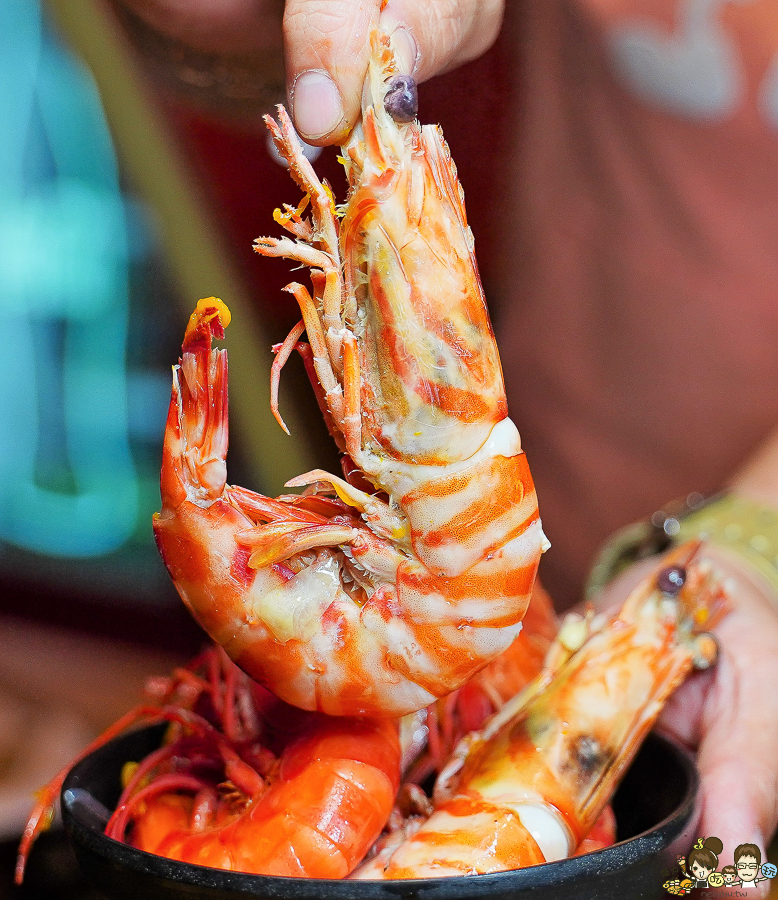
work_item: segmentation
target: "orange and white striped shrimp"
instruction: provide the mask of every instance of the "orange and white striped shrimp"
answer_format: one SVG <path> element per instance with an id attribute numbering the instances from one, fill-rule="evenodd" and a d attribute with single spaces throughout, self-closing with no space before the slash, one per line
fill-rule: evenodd
<path id="1" fill-rule="evenodd" d="M 422 751 L 414 754 L 405 771 L 405 781 L 423 785 L 433 773 L 439 773 L 461 739 L 467 734 L 481 728 L 486 720 L 500 709 L 542 671 L 546 656 L 559 628 L 559 622 L 549 595 L 536 578 L 527 612 L 523 619 L 521 632 L 509 648 L 482 669 L 464 685 L 428 707 L 401 720 L 401 737 L 404 743 L 412 744 L 415 736 L 417 745 L 423 743 Z"/>
<path id="2" fill-rule="evenodd" d="M 716 656 L 715 640 L 700 629 L 712 627 L 726 611 L 726 598 L 707 569 L 694 561 L 688 548 L 679 550 L 659 574 L 637 586 L 618 614 L 606 622 L 602 616 L 569 619 L 551 650 L 548 665 L 540 677 L 489 721 L 482 731 L 466 738 L 436 785 L 434 811 L 420 827 L 389 854 L 384 854 L 360 867 L 354 877 L 394 879 L 480 874 L 518 868 L 572 856 L 603 811 L 624 771 L 669 696 L 695 665 L 704 669 Z"/>
<path id="3" fill-rule="evenodd" d="M 221 734 L 189 714 L 179 718 L 186 730 L 174 745 L 163 746 L 151 765 L 142 763 L 107 827 L 105 834 L 166 858 L 238 872 L 280 876 L 342 879 L 355 869 L 380 832 L 393 807 L 400 777 L 400 752 L 396 722 L 388 719 L 358 719 L 297 710 L 275 698 L 261 711 L 274 733 L 252 748 L 248 763 L 242 746 L 235 748 Z"/>
<path id="4" fill-rule="evenodd" d="M 168 791 L 156 793 L 150 800 L 145 793 L 128 820 L 132 827 L 129 843 L 138 848 L 171 859 L 238 872 L 293 877 L 343 879 L 355 869 L 380 832 L 392 810 L 399 776 L 399 758 L 396 730 L 391 720 L 326 717 L 320 713 L 307 713 L 312 719 L 268 775 L 267 783 L 246 769 L 251 779 L 242 783 L 231 773 L 229 796 L 219 796 L 219 786 L 178 775 Z M 263 785 L 265 791 L 254 795 L 254 780 Z M 191 793 L 182 795 L 178 783 Z M 115 838 L 117 831 L 105 832 Z"/>
<path id="5" fill-rule="evenodd" d="M 397 70 L 387 35 L 375 34 L 361 121 L 341 152 L 351 188 L 339 223 L 330 191 L 316 176 L 282 107 L 278 123 L 267 120 L 277 145 L 306 199 L 276 216 L 294 238 L 259 238 L 255 248 L 265 256 L 282 256 L 310 267 L 313 296 L 302 284 L 289 284 L 304 317 L 277 352 L 272 382 L 306 330 L 320 404 L 353 473 L 344 479 L 317 469 L 288 482 L 306 491 L 274 500 L 226 484 L 226 363 L 205 346 L 227 315 L 215 302 L 198 308 L 186 336 L 168 419 L 162 475 L 163 507 L 154 524 L 158 546 L 182 598 L 208 632 L 246 672 L 291 704 L 334 714 L 401 715 L 424 707 L 458 687 L 509 646 L 520 630 L 544 541 L 535 491 L 516 428 L 508 417 L 501 367 L 478 275 L 456 171 L 438 128 L 394 120 L 383 104 Z"/>

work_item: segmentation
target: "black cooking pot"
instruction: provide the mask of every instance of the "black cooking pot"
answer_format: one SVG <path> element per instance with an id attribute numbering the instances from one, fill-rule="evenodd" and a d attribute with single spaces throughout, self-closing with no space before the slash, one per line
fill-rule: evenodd
<path id="1" fill-rule="evenodd" d="M 108 813 L 118 801 L 121 769 L 126 761 L 140 759 L 159 745 L 162 727 L 154 726 L 119 737 L 82 760 L 70 771 L 62 790 L 63 820 L 84 873 L 100 891 L 113 900 L 242 900 L 246 898 L 301 900 L 492 900 L 590 900 L 657 900 L 669 897 L 662 885 L 667 878 L 680 876 L 675 856 L 687 853 L 694 841 L 698 817 L 696 802 L 699 778 L 688 754 L 660 736 L 650 735 L 626 775 L 614 799 L 619 842 L 610 848 L 567 860 L 491 875 L 400 881 L 343 881 L 287 878 L 242 874 L 182 863 L 140 851 L 103 835 Z"/>

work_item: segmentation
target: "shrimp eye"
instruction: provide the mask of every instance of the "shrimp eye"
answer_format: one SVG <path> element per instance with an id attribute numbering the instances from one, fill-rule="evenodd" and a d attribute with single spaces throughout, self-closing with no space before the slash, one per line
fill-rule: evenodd
<path id="1" fill-rule="evenodd" d="M 384 105 L 386 110 L 395 121 L 403 124 L 411 122 L 416 118 L 418 110 L 418 92 L 415 80 L 409 75 L 398 75 L 391 78 L 388 83 L 388 89 L 384 97 Z"/>
<path id="2" fill-rule="evenodd" d="M 572 747 L 572 754 L 581 772 L 590 774 L 603 765 L 603 763 L 606 758 L 606 753 L 594 736 L 581 735 L 575 741 Z"/>
<path id="3" fill-rule="evenodd" d="M 686 572 L 685 568 L 678 566 L 671 566 L 663 569 L 658 573 L 656 581 L 657 587 L 664 593 L 674 595 L 680 591 L 686 580 Z"/>

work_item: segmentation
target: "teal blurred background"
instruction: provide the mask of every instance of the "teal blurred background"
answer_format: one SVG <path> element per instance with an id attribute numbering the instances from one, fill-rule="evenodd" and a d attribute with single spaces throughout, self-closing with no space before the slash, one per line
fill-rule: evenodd
<path id="1" fill-rule="evenodd" d="M 269 416 L 268 387 L 271 343 L 284 337 L 289 324 L 282 316 L 271 335 L 258 317 L 257 289 L 249 293 L 239 267 L 254 263 L 250 238 L 239 238 L 244 257 L 237 267 L 226 245 L 223 216 L 202 193 L 190 161 L 179 148 L 191 135 L 175 136 L 169 115 L 141 72 L 109 7 L 96 0 L 4 1 L 0 6 L 0 122 L 0 302 L 4 311 L 0 385 L 0 611 L 169 647 L 193 645 L 197 632 L 182 609 L 153 544 L 150 518 L 159 505 L 158 481 L 162 438 L 170 388 L 170 365 L 176 361 L 185 322 L 198 297 L 216 294 L 228 301 L 236 323 L 229 331 L 231 414 L 230 480 L 274 494 L 288 478 L 312 467 L 307 450 L 310 421 L 301 427 L 297 401 L 282 393 L 283 413 L 295 436 L 288 439 Z M 264 128 L 246 137 L 249 155 L 261 156 L 289 195 L 287 177 L 264 151 Z M 265 218 L 247 201 L 245 212 L 257 234 Z M 217 131 L 205 136 L 211 144 L 231 143 Z M 311 402 L 317 435 L 321 439 L 321 419 Z M 199 129 L 197 117 L 185 120 L 183 129 Z"/>
<path id="2" fill-rule="evenodd" d="M 128 600 L 164 604 L 171 595 L 150 539 L 150 518 L 158 503 L 159 449 L 169 395 L 169 366 L 176 357 L 172 292 L 152 213 L 125 185 L 98 91 L 84 63 L 70 51 L 36 0 L 6 0 L 0 6 L 0 116 L 0 303 L 3 313 L 3 346 L 0 362 L 0 575 L 22 587 Z"/>

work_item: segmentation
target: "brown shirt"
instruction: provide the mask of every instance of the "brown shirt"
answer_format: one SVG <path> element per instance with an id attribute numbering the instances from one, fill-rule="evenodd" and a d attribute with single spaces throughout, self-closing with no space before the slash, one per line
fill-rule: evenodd
<path id="1" fill-rule="evenodd" d="M 498 259 L 499 283 L 491 292 L 512 414 L 520 429 L 538 487 L 542 519 L 552 545 L 540 572 L 561 604 L 572 602 L 597 545 L 616 527 L 649 514 L 666 500 L 693 490 L 717 490 L 778 421 L 778 7 L 773 0 L 547 0 L 510 4 L 506 22 L 517 56 L 515 88 L 505 112 L 519 129 L 510 160 L 501 168 L 503 238 Z"/>

